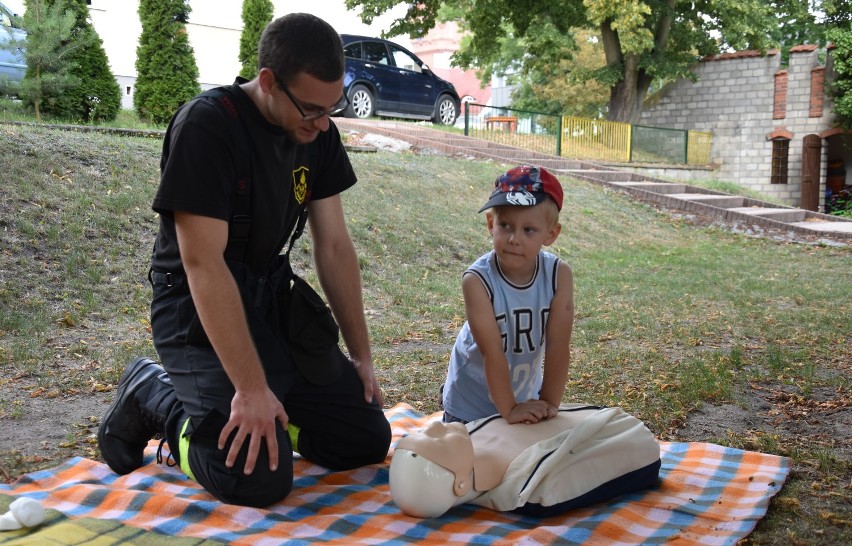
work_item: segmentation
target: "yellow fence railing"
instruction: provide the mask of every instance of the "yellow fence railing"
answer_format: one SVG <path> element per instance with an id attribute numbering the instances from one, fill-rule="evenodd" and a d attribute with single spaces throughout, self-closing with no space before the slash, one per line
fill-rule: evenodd
<path id="1" fill-rule="evenodd" d="M 495 107 L 466 102 L 463 106 L 463 116 L 459 118 L 458 125 L 463 128 L 464 134 L 497 143 L 579 160 L 633 163 L 709 165 L 711 156 L 712 132 L 657 127 L 528 111 L 504 107 Z"/>
<path id="2" fill-rule="evenodd" d="M 710 163 L 712 140 L 712 132 L 706 132 L 689 130 L 688 133 L 687 158 L 687 163 L 691 165 L 706 165 Z"/>
<path id="3" fill-rule="evenodd" d="M 631 124 L 564 116 L 562 119 L 562 156 L 579 159 L 616 161 L 621 162 L 630 162 Z"/>

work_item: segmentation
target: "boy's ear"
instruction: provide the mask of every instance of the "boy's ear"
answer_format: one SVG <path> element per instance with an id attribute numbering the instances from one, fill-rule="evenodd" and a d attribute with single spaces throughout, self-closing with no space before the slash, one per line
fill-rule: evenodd
<path id="1" fill-rule="evenodd" d="M 557 222 L 553 226 L 549 231 L 548 236 L 545 240 L 543 244 L 544 246 L 548 246 L 552 244 L 556 239 L 561 232 L 561 228 L 562 228 L 561 224 Z"/>
<path id="2" fill-rule="evenodd" d="M 486 212 L 486 215 L 487 227 L 490 234 L 493 231 L 494 223 L 494 217 L 492 211 L 491 212 L 490 210 Z"/>

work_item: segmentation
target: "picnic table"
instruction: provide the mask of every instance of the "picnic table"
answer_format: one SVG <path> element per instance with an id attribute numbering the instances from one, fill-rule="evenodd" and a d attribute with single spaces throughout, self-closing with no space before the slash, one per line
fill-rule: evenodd
<path id="1" fill-rule="evenodd" d="M 495 124 L 502 129 L 507 129 L 511 133 L 516 133 L 517 129 L 518 118 L 514 116 L 489 116 L 485 118 L 486 129 L 492 129 Z"/>

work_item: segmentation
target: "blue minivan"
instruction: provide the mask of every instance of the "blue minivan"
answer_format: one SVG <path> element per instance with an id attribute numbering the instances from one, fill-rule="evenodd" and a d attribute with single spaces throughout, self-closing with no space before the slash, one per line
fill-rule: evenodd
<path id="1" fill-rule="evenodd" d="M 18 48 L 9 50 L 0 46 L 0 86 L 6 83 L 10 83 L 14 86 L 20 83 L 23 79 L 26 70 L 26 66 L 22 50 Z M 19 27 L 15 14 L 0 2 L 0 45 L 11 40 L 20 40 L 26 37 L 25 31 Z"/>
<path id="2" fill-rule="evenodd" d="M 414 54 L 397 44 L 382 39 L 342 34 L 345 58 L 344 90 L 351 103 L 344 114 L 348 117 L 367 118 L 375 116 L 430 120 L 443 125 L 453 125 L 458 117 L 460 100 L 453 84 L 437 76 Z"/>

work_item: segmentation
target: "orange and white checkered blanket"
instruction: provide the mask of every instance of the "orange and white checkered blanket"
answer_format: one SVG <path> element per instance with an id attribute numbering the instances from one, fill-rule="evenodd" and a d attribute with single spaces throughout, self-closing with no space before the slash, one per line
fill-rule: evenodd
<path id="1" fill-rule="evenodd" d="M 155 441 L 146 450 L 146 465 L 128 476 L 117 476 L 104 464 L 78 457 L 57 468 L 28 474 L 11 485 L 0 485 L 0 504 L 4 509 L 13 496 L 27 496 L 40 500 L 47 508 L 59 511 L 40 528 L 0 533 L 0 544 L 25 538 L 57 544 L 75 543 L 75 523 L 99 521 L 84 530 L 91 537 L 100 536 L 110 544 L 160 544 L 163 538 L 186 537 L 191 544 L 222 542 L 233 544 L 327 543 L 395 545 L 415 542 L 427 544 L 644 544 L 665 542 L 679 544 L 733 544 L 745 537 L 765 514 L 770 498 L 780 490 L 790 470 L 787 458 L 702 443 L 661 443 L 662 462 L 660 486 L 555 517 L 539 519 L 468 505 L 457 506 L 438 519 L 422 520 L 403 515 L 392 501 L 388 483 L 389 454 L 386 463 L 344 472 L 333 472 L 297 458 L 293 491 L 284 501 L 265 510 L 222 504 L 176 469 L 154 463 Z M 386 411 L 396 440 L 437 420 L 441 414 L 422 416 L 403 403 Z"/>

